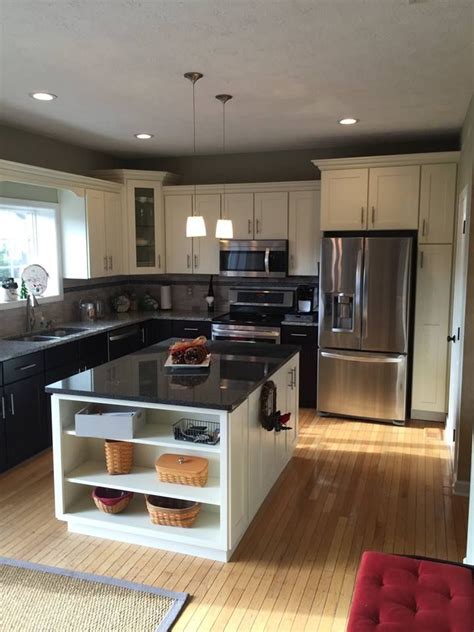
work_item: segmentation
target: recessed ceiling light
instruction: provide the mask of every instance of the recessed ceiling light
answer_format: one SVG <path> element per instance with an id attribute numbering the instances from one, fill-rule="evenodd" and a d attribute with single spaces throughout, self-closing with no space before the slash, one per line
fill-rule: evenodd
<path id="1" fill-rule="evenodd" d="M 57 98 L 57 96 L 51 93 L 43 92 L 32 92 L 34 93 L 30 93 L 30 97 L 31 97 L 36 100 L 43 101 L 51 101 Z"/>
<path id="2" fill-rule="evenodd" d="M 346 117 L 348 118 L 343 118 L 338 121 L 339 124 L 344 125 L 352 125 L 357 123 L 358 121 L 359 123 L 359 119 L 354 118 L 350 117 Z"/>
<path id="3" fill-rule="evenodd" d="M 153 134 L 145 133 L 137 133 L 139 134 L 135 134 L 135 136 L 137 139 L 144 140 L 153 138 Z"/>

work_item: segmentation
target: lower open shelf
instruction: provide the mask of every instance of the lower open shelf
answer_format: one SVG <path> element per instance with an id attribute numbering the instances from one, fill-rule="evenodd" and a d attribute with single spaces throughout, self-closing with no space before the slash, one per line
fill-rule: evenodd
<path id="1" fill-rule="evenodd" d="M 80 523 L 104 530 L 104 537 L 109 537 L 114 531 L 128 533 L 150 539 L 154 538 L 185 543 L 189 545 L 203 546 L 221 549 L 219 545 L 221 541 L 220 512 L 207 510 L 204 506 L 192 527 L 188 528 L 154 525 L 151 521 L 145 505 L 144 495 L 136 495 L 123 513 L 115 514 L 107 514 L 98 510 L 89 494 L 85 494 L 80 499 L 71 504 L 62 518 L 75 523 Z"/>

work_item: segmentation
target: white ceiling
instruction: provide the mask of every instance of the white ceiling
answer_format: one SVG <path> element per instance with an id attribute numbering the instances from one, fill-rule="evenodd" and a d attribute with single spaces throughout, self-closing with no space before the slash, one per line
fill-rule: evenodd
<path id="1" fill-rule="evenodd" d="M 182 77 L 185 71 L 198 70 L 206 76 L 196 84 L 198 154 L 212 153 L 221 150 L 221 105 L 213 98 L 220 91 L 235 95 L 228 105 L 228 152 L 275 150 L 359 143 L 365 140 L 424 135 L 431 136 L 460 129 L 473 88 L 473 1 L 467 0 L 1 0 L 3 28 L 1 42 L 1 118 L 8 123 L 101 150 L 126 155 L 182 155 L 191 153 L 191 84 Z M 27 94 L 36 90 L 52 91 L 60 98 L 50 103 L 34 102 Z M 336 120 L 344 116 L 360 117 L 360 123 L 352 127 L 339 126 Z M 150 141 L 136 141 L 132 134 L 147 130 L 156 136 Z"/>

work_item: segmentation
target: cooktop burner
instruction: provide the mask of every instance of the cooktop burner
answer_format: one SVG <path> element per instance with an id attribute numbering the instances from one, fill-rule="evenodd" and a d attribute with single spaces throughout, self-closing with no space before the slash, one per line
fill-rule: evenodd
<path id="1" fill-rule="evenodd" d="M 248 312 L 230 313 L 229 313 L 213 318 L 212 322 L 216 323 L 227 324 L 253 325 L 272 326 L 280 325 L 283 319 L 283 315 L 265 314 Z"/>

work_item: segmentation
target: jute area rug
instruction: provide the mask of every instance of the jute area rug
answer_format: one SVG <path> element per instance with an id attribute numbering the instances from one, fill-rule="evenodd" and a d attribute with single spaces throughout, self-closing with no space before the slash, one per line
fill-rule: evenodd
<path id="1" fill-rule="evenodd" d="M 0 557 L 0 629 L 11 632 L 162 632 L 169 630 L 183 608 L 188 595 L 112 578 L 87 574 Z"/>

